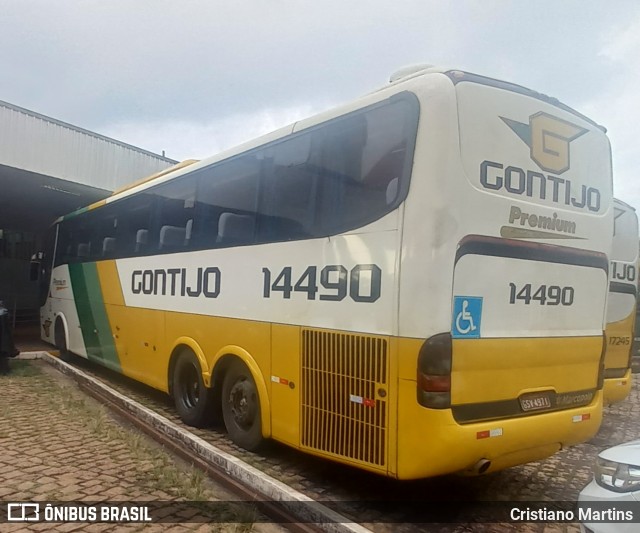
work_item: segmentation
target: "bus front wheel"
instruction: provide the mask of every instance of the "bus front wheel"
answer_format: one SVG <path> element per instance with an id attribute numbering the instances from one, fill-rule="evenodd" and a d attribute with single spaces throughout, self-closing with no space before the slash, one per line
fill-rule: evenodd
<path id="1" fill-rule="evenodd" d="M 249 370 L 244 363 L 236 359 L 231 364 L 224 375 L 222 394 L 222 409 L 224 422 L 232 442 L 245 449 L 251 451 L 258 449 L 263 442 L 261 423 L 261 416 L 260 403 L 255 382 Z"/>
<path id="2" fill-rule="evenodd" d="M 204 385 L 200 364 L 194 353 L 190 350 L 184 350 L 178 356 L 173 371 L 172 393 L 176 409 L 183 422 L 194 427 L 205 427 L 211 421 L 213 406 L 213 391 Z"/>
<path id="3" fill-rule="evenodd" d="M 66 336 L 64 326 L 62 320 L 58 319 L 56 322 L 54 333 L 54 339 L 55 345 L 59 352 L 59 359 L 65 362 L 70 362 L 70 353 L 67 346 Z"/>

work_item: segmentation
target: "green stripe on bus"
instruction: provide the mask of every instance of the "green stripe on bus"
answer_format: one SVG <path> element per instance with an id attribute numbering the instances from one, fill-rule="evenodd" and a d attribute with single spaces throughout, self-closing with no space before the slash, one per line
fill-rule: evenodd
<path id="1" fill-rule="evenodd" d="M 63 216 L 62 219 L 64 221 L 75 217 L 87 211 L 88 211 L 88 207 L 85 207 L 78 209 L 68 214 Z"/>
<path id="2" fill-rule="evenodd" d="M 85 264 L 73 264 L 69 265 L 70 276 L 74 294 L 77 311 L 88 357 L 93 360 L 98 360 L 110 368 L 121 372 L 120 364 L 108 319 L 99 281 L 97 270 L 95 263 L 87 263 Z"/>

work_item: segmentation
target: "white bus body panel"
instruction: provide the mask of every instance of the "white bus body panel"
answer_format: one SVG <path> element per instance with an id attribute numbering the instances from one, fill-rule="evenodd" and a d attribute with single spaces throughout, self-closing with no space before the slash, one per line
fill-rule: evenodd
<path id="1" fill-rule="evenodd" d="M 396 292 L 397 280 L 398 218 L 399 209 L 355 233 L 317 239 L 144 257 L 117 260 L 116 264 L 126 306 L 260 321 L 388 335 L 395 335 L 397 331 Z M 354 284 L 348 274 L 348 292 L 341 301 L 333 301 L 322 298 L 336 293 L 320 287 L 312 300 L 306 292 L 293 290 L 286 299 L 281 291 L 269 290 L 269 296 L 265 297 L 265 269 L 269 269 L 271 285 L 284 268 L 291 267 L 291 285 L 295 284 L 309 267 L 316 267 L 317 277 L 325 266 L 341 265 L 350 274 L 359 265 L 376 265 L 381 270 L 380 295 L 373 301 L 356 301 L 351 293 Z M 196 288 L 198 268 L 217 268 L 219 272 L 219 294 L 215 297 L 205 297 L 202 293 L 194 298 L 182 293 L 182 273 L 175 275 L 175 287 L 172 289 L 172 277 L 162 273 L 159 282 L 154 282 L 155 272 L 186 269 L 186 288 Z M 359 295 L 365 299 L 371 299 L 371 273 L 366 269 L 360 274 Z M 216 274 L 212 273 L 208 283 L 213 286 Z"/>
<path id="2" fill-rule="evenodd" d="M 67 349 L 75 354 L 85 358 L 88 357 L 87 350 L 85 345 L 75 302 L 75 298 L 70 278 L 68 265 L 60 265 L 53 269 L 50 289 L 52 296 L 47 303 L 48 312 L 51 322 L 50 333 L 49 337 L 44 339 L 55 345 L 55 327 L 56 321 L 59 316 L 66 326 L 67 340 Z"/>
<path id="3" fill-rule="evenodd" d="M 629 284 L 637 291 L 638 283 L 639 236 L 638 219 L 634 209 L 623 202 L 615 199 L 614 204 L 615 215 L 613 241 L 613 247 L 609 277 L 610 282 Z M 610 291 L 607 309 L 607 323 L 613 323 L 625 319 L 635 312 L 636 304 L 636 298 L 633 294 L 614 291 Z"/>
<path id="4" fill-rule="evenodd" d="M 456 88 L 446 76 L 435 75 L 424 80 L 417 92 L 421 103 L 421 116 L 410 193 L 406 202 L 401 265 L 400 336 L 425 337 L 452 329 L 452 314 L 455 297 L 468 296 L 483 298 L 481 336 L 602 335 L 607 285 L 607 270 L 538 261 L 473 255 L 474 261 L 463 258 L 455 265 L 456 247 L 467 235 L 503 237 L 529 242 L 571 247 L 610 255 L 613 226 L 609 145 L 606 136 L 599 128 L 575 115 L 537 99 L 498 88 L 474 83 L 460 83 Z M 583 133 L 569 143 L 570 167 L 558 176 L 541 169 L 532 158 L 531 148 L 502 118 L 530 127 L 530 118 L 542 113 L 561 124 L 569 123 Z M 542 285 L 574 288 L 575 301 L 572 306 L 522 305 L 509 304 L 509 283 L 521 284 L 527 282 L 535 289 Z M 565 183 L 568 179 L 580 193 L 583 185 L 594 190 L 591 209 L 576 207 L 581 198 L 566 206 L 564 192 L 554 195 L 554 182 Z M 545 195 L 534 185 L 531 196 L 527 195 L 526 171 L 547 175 Z M 536 227 L 540 220 L 552 219 L 575 221 L 568 232 Z M 500 187 L 499 173 L 508 167 L 521 169 L 525 176 L 524 185 L 513 178 L 507 186 L 504 176 Z M 481 171 L 484 161 L 495 162 L 503 168 L 489 167 L 488 186 L 482 184 Z M 522 222 L 513 215 L 518 211 L 536 216 Z"/>

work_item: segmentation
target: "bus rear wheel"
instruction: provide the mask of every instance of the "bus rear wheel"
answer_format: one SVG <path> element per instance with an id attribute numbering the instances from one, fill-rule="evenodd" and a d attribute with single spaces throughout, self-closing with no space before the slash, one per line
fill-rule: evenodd
<path id="1" fill-rule="evenodd" d="M 178 356 L 173 369 L 172 386 L 172 393 L 176 409 L 183 422 L 194 427 L 206 427 L 212 419 L 213 399 L 213 391 L 204 384 L 201 368 L 198 359 L 192 351 L 187 349 L 181 352 Z"/>
<path id="2" fill-rule="evenodd" d="M 222 394 L 222 410 L 224 422 L 232 442 L 245 449 L 251 451 L 257 450 L 264 441 L 262 436 L 260 403 L 256 385 L 251 373 L 245 364 L 236 359 L 231 363 L 224 376 Z"/>

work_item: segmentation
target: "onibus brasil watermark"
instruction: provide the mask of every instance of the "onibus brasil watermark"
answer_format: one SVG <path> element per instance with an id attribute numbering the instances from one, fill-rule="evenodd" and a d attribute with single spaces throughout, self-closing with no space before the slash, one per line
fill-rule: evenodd
<path id="1" fill-rule="evenodd" d="M 60 504 L 27 502 L 25 503 L 8 503 L 6 509 L 6 521 L 11 522 L 113 522 L 124 523 L 151 522 L 152 518 L 149 506 L 120 504 L 116 505 L 103 504 L 95 505 L 87 505 L 66 503 Z"/>
<path id="2" fill-rule="evenodd" d="M 333 501 L 282 501 L 262 500 L 241 501 L 159 501 L 116 502 L 0 502 L 0 523 L 15 522 L 47 522 L 120 523 L 173 523 L 272 522 L 274 517 L 260 511 L 277 509 L 287 511 L 287 515 L 280 515 L 278 520 L 312 523 L 343 522 L 360 522 L 358 515 L 347 517 L 344 512 L 349 510 L 355 502 Z M 368 508 L 375 508 L 384 512 L 400 512 L 401 522 L 416 523 L 586 523 L 640 523 L 640 502 L 622 501 L 611 502 L 597 501 L 456 501 L 447 502 L 423 500 L 407 501 L 382 500 L 366 502 Z M 370 516 L 362 516 L 362 521 L 370 521 Z M 268 503 L 268 508 L 262 508 L 264 503 Z"/>

